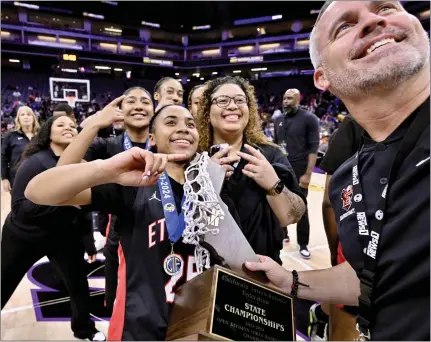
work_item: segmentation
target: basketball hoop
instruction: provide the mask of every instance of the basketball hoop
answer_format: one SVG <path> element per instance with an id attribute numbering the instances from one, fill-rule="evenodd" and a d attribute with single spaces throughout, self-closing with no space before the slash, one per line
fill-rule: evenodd
<path id="1" fill-rule="evenodd" d="M 68 96 L 66 96 L 67 101 L 70 107 L 71 106 L 73 108 L 75 108 L 76 98 L 76 96 L 72 95 Z"/>

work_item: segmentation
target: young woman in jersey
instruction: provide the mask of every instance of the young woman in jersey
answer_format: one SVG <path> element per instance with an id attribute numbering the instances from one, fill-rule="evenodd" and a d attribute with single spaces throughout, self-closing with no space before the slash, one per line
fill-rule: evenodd
<path id="1" fill-rule="evenodd" d="M 164 201 L 171 201 L 170 205 L 176 207 L 176 214 L 180 214 L 185 178 L 185 169 L 196 153 L 199 137 L 193 117 L 187 109 L 174 105 L 168 105 L 156 112 L 150 125 L 150 133 L 151 144 L 157 153 L 134 147 L 109 159 L 58 167 L 38 176 L 27 187 L 26 196 L 37 203 L 53 205 L 81 205 L 86 210 L 107 210 L 117 215 L 121 223 L 119 256 L 120 254 L 119 281 L 115 305 L 109 328 L 109 340 L 164 340 L 169 320 L 171 307 L 176 289 L 185 282 L 196 276 L 194 256 L 194 246 L 184 244 L 181 239 L 172 235 L 172 229 L 180 226 L 179 218 L 172 218 L 173 212 L 166 214 Z M 165 263 L 172 250 L 178 257 L 179 273 L 172 274 L 172 264 Z M 159 179 L 163 175 L 168 188 L 169 197 L 161 197 Z M 234 209 L 228 200 L 223 199 L 233 213 Z"/>
<path id="2" fill-rule="evenodd" d="M 76 222 L 78 209 L 72 206 L 60 207 L 44 206 L 38 205 L 28 200 L 24 195 L 24 191 L 27 185 L 32 178 L 50 168 L 55 167 L 59 157 L 68 145 L 77 134 L 76 125 L 71 119 L 64 115 L 50 118 L 41 128 L 38 134 L 29 144 L 23 154 L 23 158 L 16 175 L 16 181 L 12 191 L 12 209 L 6 220 L 2 230 L 1 251 L 1 274 L 2 278 L 1 299 L 1 307 L 4 307 L 27 271 L 42 257 L 47 256 L 62 278 L 70 295 L 72 314 L 71 328 L 76 338 L 100 341 L 105 340 L 105 336 L 96 330 L 94 322 L 90 318 L 89 304 L 90 300 L 84 255 L 84 243 L 91 260 L 95 261 L 95 251 L 91 226 L 84 227 Z"/>
<path id="3" fill-rule="evenodd" d="M 16 171 L 17 164 L 25 148 L 33 137 L 36 135 L 40 127 L 36 116 L 30 107 L 23 106 L 18 109 L 15 121 L 15 130 L 7 133 L 2 142 L 1 163 L 1 173 L 3 190 L 7 192 L 11 191 Z"/>
<path id="4" fill-rule="evenodd" d="M 194 117 L 196 117 L 198 112 L 198 108 L 200 101 L 200 99 L 203 93 L 206 88 L 206 83 L 194 86 L 191 90 L 188 97 L 188 108 Z"/>
<path id="5" fill-rule="evenodd" d="M 80 133 L 63 153 L 57 165 L 59 166 L 69 164 L 80 163 L 83 159 L 88 162 L 99 159 L 107 159 L 125 150 L 134 146 L 145 149 L 149 131 L 149 124 L 154 112 L 153 102 L 150 94 L 146 89 L 139 87 L 133 87 L 126 90 L 123 95 L 110 103 L 104 109 L 93 116 L 86 124 Z M 107 230 L 105 234 L 107 240 L 104 248 L 105 262 L 105 304 L 108 311 L 112 314 L 118 281 L 118 247 L 119 239 L 115 228 L 121 224 L 117 217 L 103 210 L 99 213 L 99 223 L 107 222 Z M 117 121 L 123 121 L 125 130 L 120 136 L 108 138 L 96 138 L 100 130 L 110 126 Z M 109 214 L 109 220 L 105 219 Z"/>
<path id="6" fill-rule="evenodd" d="M 170 103 L 178 105 L 182 105 L 183 101 L 183 96 L 184 92 L 182 84 L 177 80 L 173 78 L 169 77 L 164 77 L 157 82 L 154 89 L 154 99 L 158 104 L 156 110 L 160 108 L 165 104 Z M 161 103 L 162 99 L 164 103 Z"/>
<path id="7" fill-rule="evenodd" d="M 232 159 L 239 156 L 242 160 L 233 164 L 235 171 L 224 184 L 228 195 L 234 202 L 240 218 L 242 231 L 256 253 L 269 256 L 281 264 L 280 253 L 282 247 L 283 233 L 280 227 L 295 223 L 299 220 L 305 209 L 305 200 L 289 162 L 279 148 L 268 141 L 262 130 L 253 86 L 243 78 L 226 76 L 206 82 L 207 88 L 202 95 L 197 117 L 198 129 L 200 137 L 199 146 L 201 150 L 210 152 L 212 145 L 228 144 L 230 148 L 219 151 L 213 156 L 218 159 L 219 165 L 232 164 Z"/>

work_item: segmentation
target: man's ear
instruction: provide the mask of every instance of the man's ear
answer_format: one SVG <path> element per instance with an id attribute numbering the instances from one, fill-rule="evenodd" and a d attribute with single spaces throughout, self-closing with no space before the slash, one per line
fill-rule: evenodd
<path id="1" fill-rule="evenodd" d="M 320 67 L 316 69 L 314 73 L 314 81 L 315 87 L 321 90 L 325 91 L 329 89 L 330 85 L 330 83 L 321 67 Z"/>

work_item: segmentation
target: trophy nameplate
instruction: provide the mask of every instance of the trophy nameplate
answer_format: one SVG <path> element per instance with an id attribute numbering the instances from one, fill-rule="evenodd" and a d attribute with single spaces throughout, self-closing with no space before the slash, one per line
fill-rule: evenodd
<path id="1" fill-rule="evenodd" d="M 296 341 L 296 336 L 293 299 L 289 296 L 265 285 L 268 281 L 264 273 L 260 272 L 251 272 L 244 267 L 244 261 L 259 261 L 256 255 L 219 195 L 224 180 L 225 170 L 220 166 L 209 160 L 207 169 L 224 214 L 224 220 L 211 220 L 210 226 L 219 227 L 219 233 L 215 235 L 209 234 L 204 235 L 204 242 L 210 246 L 212 251 L 223 261 L 221 265 L 215 265 L 181 286 L 176 292 L 168 329 L 166 340 L 281 340 Z"/>

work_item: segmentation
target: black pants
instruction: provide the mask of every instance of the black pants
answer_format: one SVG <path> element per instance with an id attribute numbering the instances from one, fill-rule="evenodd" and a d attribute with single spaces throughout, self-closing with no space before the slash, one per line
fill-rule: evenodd
<path id="1" fill-rule="evenodd" d="M 119 241 L 119 237 L 114 228 L 115 227 L 116 217 L 112 215 L 106 243 L 104 248 L 105 264 L 105 297 L 106 307 L 112 315 L 114 303 L 116 297 L 116 293 L 118 281 L 118 274 L 119 260 L 118 255 Z"/>
<path id="2" fill-rule="evenodd" d="M 308 208 L 306 208 L 306 212 L 297 224 L 297 241 L 299 245 L 308 245 L 309 241 L 310 227 L 308 215 Z M 294 172 L 299 182 L 300 177 L 306 172 L 307 166 L 308 161 L 302 161 L 298 162 L 290 162 Z M 306 197 L 308 196 L 308 189 L 301 188 L 303 192 Z"/>
<path id="3" fill-rule="evenodd" d="M 3 309 L 14 292 L 27 271 L 39 260 L 43 257 L 47 256 L 63 280 L 69 293 L 72 312 L 71 328 L 77 338 L 85 338 L 96 332 L 95 324 L 90 318 L 90 307 L 89 309 L 90 298 L 84 256 L 84 248 L 78 238 L 60 239 L 58 241 L 52 240 L 43 240 L 33 241 L 24 239 L 14 233 L 6 221 L 2 229 L 1 252 L 1 275 L 2 279 L 1 294 L 1 308 Z"/>

